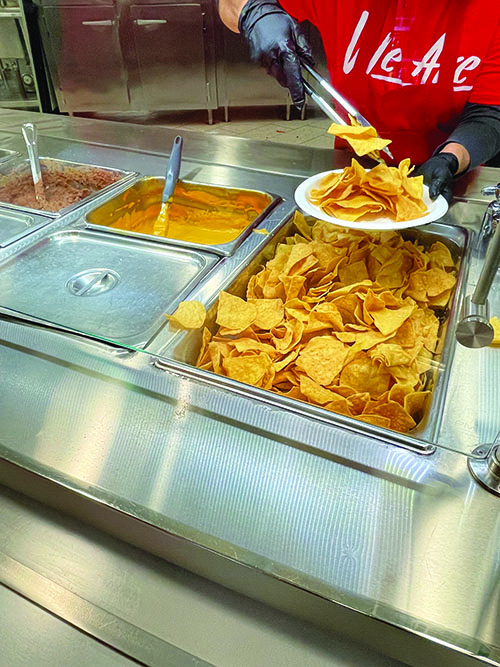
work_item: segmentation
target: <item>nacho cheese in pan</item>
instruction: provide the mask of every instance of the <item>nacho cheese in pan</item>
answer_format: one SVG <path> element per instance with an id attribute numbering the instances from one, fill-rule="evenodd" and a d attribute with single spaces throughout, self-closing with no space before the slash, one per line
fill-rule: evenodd
<path id="1" fill-rule="evenodd" d="M 174 192 L 174 199 L 168 210 L 168 226 L 161 235 L 170 238 L 182 241 L 210 245 L 217 245 L 231 242 L 241 234 L 269 204 L 269 198 L 256 192 L 244 190 L 229 192 L 224 196 L 222 188 L 188 184 L 179 181 Z M 143 208 L 137 200 L 131 200 L 118 217 L 111 222 L 100 220 L 98 224 L 104 224 L 114 228 L 152 235 L 155 230 L 155 224 L 161 209 L 160 195 L 157 199 L 146 198 Z"/>
<path id="2" fill-rule="evenodd" d="M 439 314 L 448 304 L 456 282 L 454 262 L 447 247 L 438 241 L 426 249 L 414 242 L 405 240 L 395 231 L 372 232 L 344 230 L 319 221 L 311 225 L 298 213 L 295 222 L 299 233 L 277 246 L 274 256 L 249 280 L 244 300 L 223 291 L 219 297 L 215 333 L 205 328 L 197 365 L 201 368 L 345 415 L 400 432 L 411 431 L 424 416 L 426 403 L 432 389 L 429 372 L 438 343 Z"/>

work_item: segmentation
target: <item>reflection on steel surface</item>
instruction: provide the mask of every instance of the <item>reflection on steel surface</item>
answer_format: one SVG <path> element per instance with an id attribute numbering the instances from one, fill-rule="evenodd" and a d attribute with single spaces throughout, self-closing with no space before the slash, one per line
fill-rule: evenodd
<path id="1" fill-rule="evenodd" d="M 106 645 L 120 652 L 141 665 L 161 667 L 168 663 L 180 667 L 198 667 L 209 666 L 207 662 L 142 629 L 139 625 L 134 625 L 109 611 L 76 594 L 67 588 L 44 576 L 4 553 L 0 552 L 0 583 L 59 618 Z"/>

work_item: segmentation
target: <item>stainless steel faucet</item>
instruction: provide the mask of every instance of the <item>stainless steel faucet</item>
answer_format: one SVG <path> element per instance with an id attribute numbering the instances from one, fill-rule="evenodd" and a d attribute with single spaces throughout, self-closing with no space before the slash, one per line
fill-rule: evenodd
<path id="1" fill-rule="evenodd" d="M 488 346 L 492 342 L 494 333 L 489 320 L 489 312 L 488 295 L 500 263 L 500 184 L 483 188 L 482 195 L 494 195 L 495 199 L 489 204 L 482 222 L 477 246 L 482 249 L 487 243 L 487 251 L 482 270 L 473 294 L 465 299 L 462 318 L 456 329 L 456 339 L 463 345 L 470 348 L 480 348 Z"/>

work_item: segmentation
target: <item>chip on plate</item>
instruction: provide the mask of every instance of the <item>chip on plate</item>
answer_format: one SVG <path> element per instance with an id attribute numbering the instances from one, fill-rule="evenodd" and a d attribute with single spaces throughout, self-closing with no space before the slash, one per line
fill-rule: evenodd
<path id="1" fill-rule="evenodd" d="M 308 194 L 309 201 L 331 217 L 353 222 L 381 217 L 386 217 L 397 222 L 406 222 L 421 217 L 427 213 L 427 207 L 423 200 L 423 176 L 408 177 L 412 170 L 409 159 L 402 160 L 398 167 L 389 167 L 384 162 L 367 171 L 354 158 L 351 165 L 340 172 L 333 172 L 324 176 L 317 187 L 311 189 Z"/>

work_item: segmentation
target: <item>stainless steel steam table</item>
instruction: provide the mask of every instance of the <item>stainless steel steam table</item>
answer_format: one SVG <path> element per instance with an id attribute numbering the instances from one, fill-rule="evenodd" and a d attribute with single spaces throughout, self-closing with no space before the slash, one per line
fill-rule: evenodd
<path id="1" fill-rule="evenodd" d="M 190 375 L 165 356 L 166 347 L 161 340 L 142 351 L 119 351 L 100 342 L 0 318 L 0 481 L 5 485 L 206 578 L 414 666 L 500 665 L 500 499 L 481 488 L 468 473 L 468 458 L 481 456 L 476 447 L 492 443 L 500 426 L 500 349 L 475 350 L 456 347 L 441 429 L 432 451 L 418 453 L 266 404 Z M 5 490 L 0 518 L 0 579 L 3 584 L 108 645 L 144 664 L 201 664 L 215 660 L 209 648 L 185 652 L 170 644 L 160 601 L 167 576 L 154 558 L 138 556 L 144 577 L 130 579 L 113 565 L 120 543 L 103 537 L 100 550 L 89 547 L 96 534 L 70 518 L 58 525 L 54 514 L 50 525 L 33 519 L 33 512 L 48 513 Z M 273 191 L 285 199 L 271 215 L 284 217 L 293 210 L 292 191 L 305 176 L 347 163 L 349 155 L 317 150 L 185 132 L 184 179 Z M 37 121 L 43 153 L 54 157 L 160 175 L 164 172 L 165 152 L 177 130 L 7 111 L 0 118 L 0 149 L 21 150 L 19 127 L 26 120 Z M 498 182 L 497 170 L 481 169 L 457 183 L 456 199 L 447 220 L 477 232 L 488 200 L 480 195 L 481 186 Z M 80 224 L 77 213 L 33 232 L 25 242 L 36 243 L 47 231 Z M 500 314 L 500 278 L 491 292 L 491 309 Z M 471 258 L 469 292 L 477 278 L 481 258 Z M 150 600 L 154 600 L 159 614 L 151 613 Z"/>

